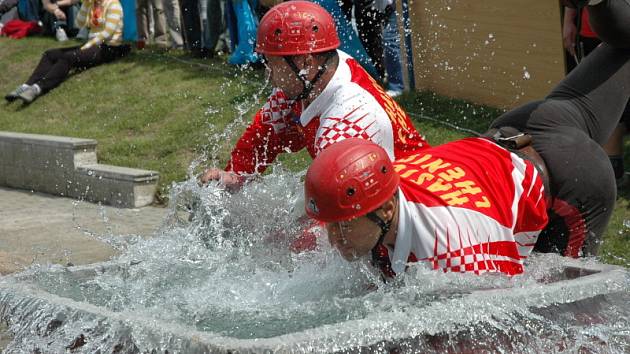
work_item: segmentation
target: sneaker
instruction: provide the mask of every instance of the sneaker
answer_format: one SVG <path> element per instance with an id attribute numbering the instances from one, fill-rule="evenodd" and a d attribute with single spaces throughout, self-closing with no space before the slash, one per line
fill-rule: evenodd
<path id="1" fill-rule="evenodd" d="M 13 91 L 6 95 L 5 96 L 5 100 L 9 101 L 7 102 L 12 102 L 18 99 L 20 94 L 30 87 L 30 86 L 26 84 L 23 84 L 17 88 Z"/>
<path id="2" fill-rule="evenodd" d="M 64 29 L 60 27 L 58 28 L 57 29 L 55 35 L 57 40 L 60 42 L 64 42 L 68 40 L 68 37 Z"/>
<path id="3" fill-rule="evenodd" d="M 86 27 L 82 27 L 77 34 L 75 38 L 81 40 L 87 40 L 89 35 L 89 32 L 87 28 Z"/>
<path id="4" fill-rule="evenodd" d="M 21 92 L 18 96 L 18 98 L 22 100 L 25 104 L 29 104 L 32 102 L 40 95 L 41 91 L 42 90 L 35 86 L 37 85 L 31 85 L 33 86 L 29 86 Z"/>
<path id="5" fill-rule="evenodd" d="M 399 96 L 404 92 L 400 90 L 387 90 L 386 92 L 389 96 L 393 98 Z"/>

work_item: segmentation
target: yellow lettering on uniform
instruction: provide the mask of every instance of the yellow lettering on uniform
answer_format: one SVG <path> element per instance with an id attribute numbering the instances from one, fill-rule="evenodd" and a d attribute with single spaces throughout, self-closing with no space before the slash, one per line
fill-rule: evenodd
<path id="1" fill-rule="evenodd" d="M 396 160 L 396 162 L 401 163 L 408 163 L 418 158 L 419 154 L 415 154 L 410 156 Z"/>
<path id="2" fill-rule="evenodd" d="M 487 196 L 484 196 L 482 197 L 483 201 L 477 201 L 475 202 L 475 206 L 479 208 L 487 208 L 491 206 L 491 205 L 490 201 L 485 197 Z"/>
<path id="3" fill-rule="evenodd" d="M 418 185 L 422 185 L 425 181 L 429 181 L 433 180 L 435 176 L 431 174 L 427 173 L 423 173 L 413 182 Z"/>
<path id="4" fill-rule="evenodd" d="M 450 169 L 444 172 L 441 172 L 438 176 L 442 178 L 446 181 L 449 182 L 453 180 L 459 179 L 465 175 L 465 171 L 462 168 L 458 167 L 453 168 L 455 169 Z"/>
<path id="5" fill-rule="evenodd" d="M 385 108 L 388 114 L 392 114 L 393 116 L 394 111 L 393 109 L 394 107 L 392 102 L 387 95 L 381 95 L 384 102 Z"/>
<path id="6" fill-rule="evenodd" d="M 407 178 L 413 174 L 418 172 L 419 171 L 414 169 L 410 169 L 401 174 L 400 175 L 401 178 Z"/>
<path id="7" fill-rule="evenodd" d="M 402 170 L 404 170 L 407 166 L 403 164 L 394 164 L 393 167 L 396 173 L 398 173 Z"/>
<path id="8" fill-rule="evenodd" d="M 397 108 L 397 120 L 399 124 L 402 129 L 401 130 L 409 131 L 409 128 L 407 124 L 406 117 L 406 116 L 399 106 Z"/>
<path id="9" fill-rule="evenodd" d="M 432 155 L 428 154 L 427 154 L 425 155 L 424 155 L 418 159 L 417 159 L 414 161 L 410 162 L 410 164 L 418 165 L 432 158 Z"/>
<path id="10" fill-rule="evenodd" d="M 370 81 L 377 90 L 383 102 L 384 109 L 391 122 L 396 122 L 399 126 L 400 130 L 398 131 L 397 135 L 404 144 L 407 138 L 405 132 L 409 132 L 409 128 L 406 121 L 406 114 L 402 110 L 400 106 L 388 95 L 385 92 L 380 85 L 378 85 L 374 79 L 370 77 Z"/>
<path id="11" fill-rule="evenodd" d="M 403 130 L 399 130 L 401 131 L 398 131 L 398 137 L 400 141 L 404 144 L 406 144 L 406 139 L 407 141 L 406 135 Z"/>
<path id="12" fill-rule="evenodd" d="M 443 160 L 438 158 L 436 160 L 421 166 L 421 167 L 429 170 L 429 172 L 433 173 L 438 170 L 441 169 L 451 166 L 451 163 L 444 163 Z"/>
<path id="13" fill-rule="evenodd" d="M 462 181 L 464 182 L 459 182 L 455 183 L 455 186 L 459 188 L 464 194 L 477 194 L 483 191 L 478 187 L 474 187 L 475 184 L 474 181 Z"/>
<path id="14" fill-rule="evenodd" d="M 450 205 L 461 205 L 467 203 L 470 199 L 466 197 L 459 197 L 462 193 L 459 191 L 455 191 L 450 193 L 439 196 Z"/>
<path id="15" fill-rule="evenodd" d="M 441 192 L 450 190 L 452 187 L 451 183 L 443 184 L 444 180 L 440 178 L 439 179 L 430 185 L 427 189 L 431 192 Z"/>

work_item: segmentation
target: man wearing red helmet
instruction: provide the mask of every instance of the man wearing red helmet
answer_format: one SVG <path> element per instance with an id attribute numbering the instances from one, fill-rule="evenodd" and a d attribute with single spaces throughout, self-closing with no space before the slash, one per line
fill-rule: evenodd
<path id="1" fill-rule="evenodd" d="M 307 173 L 305 184 L 306 212 L 312 218 L 325 222 L 330 243 L 349 261 L 371 253 L 373 262 L 389 277 L 404 271 L 407 262 L 426 261 L 432 268 L 456 272 L 501 272 L 512 275 L 522 273 L 522 261 L 532 251 L 537 235 L 547 222 L 546 206 L 543 183 L 538 171 L 532 162 L 523 159 L 485 138 L 470 138 L 427 149 L 392 163 L 382 148 L 370 142 L 358 139 L 348 139 L 324 150 L 314 161 Z"/>
<path id="2" fill-rule="evenodd" d="M 261 20 L 257 35 L 256 51 L 263 57 L 270 74 L 274 89 L 270 97 L 241 137 L 232 152 L 230 160 L 225 171 L 214 168 L 205 171 L 199 180 L 204 183 L 213 180 L 220 180 L 227 186 L 237 186 L 242 180 L 241 175 L 261 173 L 284 151 L 297 152 L 305 147 L 313 158 L 323 149 L 332 144 L 347 138 L 354 137 L 372 141 L 383 147 L 391 159 L 404 156 L 429 146 L 415 129 L 408 116 L 394 100 L 386 94 L 383 90 L 352 57 L 337 49 L 340 43 L 331 15 L 318 5 L 307 1 L 290 1 L 278 5 L 269 10 Z"/>
<path id="3" fill-rule="evenodd" d="M 510 275 L 523 273 L 523 260 L 533 251 L 556 252 L 573 257 L 596 254 L 615 202 L 615 180 L 602 145 L 613 130 L 630 96 L 630 29 L 619 24 L 630 23 L 630 0 L 609 0 L 597 4 L 591 14 L 599 25 L 612 24 L 607 29 L 614 41 L 602 45 L 591 54 L 543 100 L 530 103 L 507 112 L 494 122 L 490 131 L 482 137 L 470 138 L 430 148 L 392 162 L 382 148 L 364 140 L 348 139 L 331 146 L 319 154 L 307 172 L 305 183 L 305 205 L 308 216 L 326 223 L 329 240 L 348 261 L 371 253 L 374 262 L 389 276 L 403 272 L 408 262 L 424 262 L 433 268 L 456 272 L 499 272 Z M 561 223 L 568 232 L 558 231 Z"/>

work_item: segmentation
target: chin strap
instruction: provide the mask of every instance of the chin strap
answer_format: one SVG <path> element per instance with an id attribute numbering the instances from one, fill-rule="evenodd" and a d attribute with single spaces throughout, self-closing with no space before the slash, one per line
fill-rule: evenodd
<path id="1" fill-rule="evenodd" d="M 298 69 L 293 60 L 292 57 L 288 56 L 283 57 L 286 62 L 303 84 L 303 89 L 300 94 L 295 97 L 289 99 L 296 100 L 301 100 L 307 98 L 311 92 L 314 86 L 319 80 L 326 70 L 329 62 L 335 52 L 333 51 L 325 53 L 325 59 L 324 63 L 320 66 L 313 80 L 308 80 L 308 79 L 305 73 Z"/>
<path id="2" fill-rule="evenodd" d="M 378 225 L 381 230 L 381 233 L 378 240 L 372 251 L 373 254 L 380 244 L 381 245 L 386 235 L 389 231 L 391 226 L 392 221 L 386 222 L 381 218 L 374 211 L 367 214 L 366 217 Z"/>
<path id="3" fill-rule="evenodd" d="M 378 225 L 381 230 L 381 233 L 377 242 L 371 251 L 372 264 L 376 267 L 382 271 L 383 281 L 386 282 L 388 277 L 391 278 L 396 274 L 391 270 L 391 266 L 389 262 L 385 248 L 382 244 L 384 239 L 386 235 L 390 230 L 392 221 L 386 222 L 381 218 L 374 212 L 369 212 L 366 216 L 372 221 Z"/>

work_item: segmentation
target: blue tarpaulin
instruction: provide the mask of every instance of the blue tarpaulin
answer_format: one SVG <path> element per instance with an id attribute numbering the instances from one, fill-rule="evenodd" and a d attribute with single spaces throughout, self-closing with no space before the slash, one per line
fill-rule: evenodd
<path id="1" fill-rule="evenodd" d="M 135 0 L 120 0 L 123 10 L 123 39 L 127 41 L 136 41 L 137 39 L 136 15 L 135 10 Z"/>

